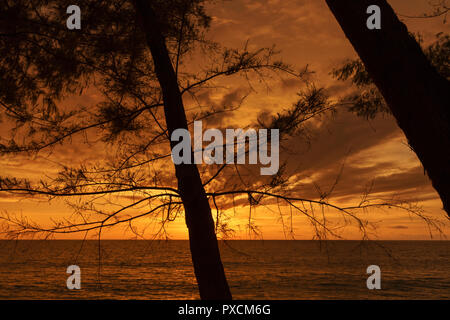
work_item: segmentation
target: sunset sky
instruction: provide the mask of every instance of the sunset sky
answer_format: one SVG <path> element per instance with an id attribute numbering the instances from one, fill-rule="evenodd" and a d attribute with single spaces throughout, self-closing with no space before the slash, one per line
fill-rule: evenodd
<path id="1" fill-rule="evenodd" d="M 441 221 L 444 235 L 450 231 L 448 221 L 439 199 L 416 156 L 407 145 L 406 139 L 391 116 L 381 115 L 369 121 L 358 117 L 342 109 L 334 116 L 327 116 L 312 126 L 312 139 L 310 144 L 293 139 L 289 151 L 283 151 L 281 158 L 286 161 L 292 187 L 298 197 L 317 199 L 317 191 L 313 183 L 325 191 L 332 186 L 342 166 L 343 170 L 330 202 L 341 205 L 357 204 L 366 189 L 373 183 L 372 193 L 382 199 L 394 198 L 420 202 L 427 214 Z M 323 86 L 335 98 L 351 91 L 350 84 L 334 80 L 329 74 L 332 69 L 347 59 L 356 58 L 356 54 L 323 0 L 267 0 L 263 1 L 241 0 L 217 1 L 207 6 L 207 11 L 213 18 L 207 37 L 226 47 L 243 48 L 247 42 L 250 49 L 275 45 L 283 61 L 299 68 L 308 65 L 313 74 L 311 79 L 319 86 Z M 239 110 L 217 120 L 221 128 L 236 128 L 245 127 L 255 121 L 257 116 L 264 113 L 273 114 L 287 108 L 296 101 L 296 94 L 302 86 L 301 82 L 290 79 L 274 80 L 269 90 L 261 83 L 254 82 L 254 92 L 250 92 L 244 78 L 227 78 L 216 81 L 217 88 L 199 95 L 201 104 L 218 105 L 238 103 L 244 96 L 249 95 Z M 93 161 L 105 156 L 109 151 L 97 144 L 90 147 L 75 141 L 56 148 L 50 158 L 45 151 L 34 159 L 24 155 L 0 158 L 0 171 L 2 176 L 18 176 L 34 179 L 57 172 L 61 163 L 77 165 L 85 161 Z M 375 239 L 430 239 L 429 229 L 423 220 L 396 209 L 367 211 L 364 216 L 377 228 L 371 236 Z M 28 200 L 0 192 L 0 210 L 29 217 L 35 221 L 44 224 L 49 224 L 50 218 L 70 216 L 71 211 L 62 200 L 55 200 L 50 203 L 45 199 Z M 256 225 L 260 228 L 262 239 L 293 239 L 280 219 L 273 206 L 261 207 L 251 214 Z M 443 17 L 431 19 L 418 19 L 402 18 L 411 32 L 421 32 L 425 45 L 434 41 L 436 33 L 450 31 L 448 23 L 443 24 Z M 427 0 L 389 0 L 397 14 L 413 16 L 432 11 Z M 249 239 L 246 225 L 250 208 L 238 206 L 235 210 L 227 209 L 236 239 Z M 315 232 L 305 217 L 298 215 L 292 221 L 295 239 L 311 239 Z M 172 239 L 187 239 L 187 232 L 183 218 L 179 218 L 168 226 L 168 233 Z M 89 105 L 99 100 L 96 90 L 88 90 L 80 97 L 72 97 L 64 103 Z M 134 237 L 124 226 L 103 231 L 103 239 L 128 239 Z M 345 239 L 360 239 L 361 235 L 356 226 L 342 226 L 339 231 Z M 152 230 L 158 230 L 158 221 L 148 218 L 135 224 L 142 227 L 150 224 L 145 237 L 151 238 Z M 331 223 L 341 224 L 342 218 L 334 212 L 327 212 Z M 187 110 L 193 102 L 187 98 L 185 102 Z M 84 234 L 74 234 L 70 238 L 83 238 Z M 7 136 L 4 126 L 0 133 L 2 137 Z M 439 240 L 439 233 L 433 232 L 434 236 Z M 169 159 L 165 164 L 172 166 Z"/>

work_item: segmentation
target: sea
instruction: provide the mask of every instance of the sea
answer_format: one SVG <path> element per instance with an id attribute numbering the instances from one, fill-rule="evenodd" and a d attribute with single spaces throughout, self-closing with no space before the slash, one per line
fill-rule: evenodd
<path id="1" fill-rule="evenodd" d="M 221 255 L 226 274 L 234 299 L 256 300 L 364 299 L 450 299 L 450 241 L 309 241 L 235 240 L 220 242 Z M 79 240 L 1 240 L 0 245 L 0 299 L 116 299 L 159 300 L 200 299 L 193 270 L 188 241 L 162 240 L 147 241 L 143 240 Z M 68 290 L 66 281 L 71 275 L 66 269 L 73 265 L 79 266 L 81 289 Z M 379 266 L 380 289 L 368 289 L 367 280 L 373 274 L 367 272 L 368 266 Z"/>

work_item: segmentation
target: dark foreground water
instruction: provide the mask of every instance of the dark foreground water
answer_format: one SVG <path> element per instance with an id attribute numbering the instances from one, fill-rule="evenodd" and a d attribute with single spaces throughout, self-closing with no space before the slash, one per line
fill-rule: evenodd
<path id="1" fill-rule="evenodd" d="M 221 245 L 222 258 L 234 299 L 450 299 L 450 241 L 390 241 L 370 242 L 348 241 L 230 241 Z M 100 264 L 98 241 L 0 241 L 0 299 L 199 299 L 187 241 L 101 241 Z M 81 290 L 67 290 L 66 285 L 66 267 L 74 264 L 81 268 Z M 368 290 L 366 284 L 367 277 L 366 270 L 369 265 L 378 265 L 381 269 L 381 290 Z"/>

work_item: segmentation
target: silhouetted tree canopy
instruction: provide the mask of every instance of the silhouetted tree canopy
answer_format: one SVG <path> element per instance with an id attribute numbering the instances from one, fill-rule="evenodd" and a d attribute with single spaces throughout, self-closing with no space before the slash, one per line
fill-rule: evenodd
<path id="1" fill-rule="evenodd" d="M 360 59 L 354 59 L 346 62 L 342 65 L 334 69 L 331 73 L 335 79 L 345 81 L 350 80 L 352 84 L 356 86 L 357 92 L 343 98 L 344 101 L 350 104 L 348 110 L 367 119 L 371 119 L 375 118 L 377 114 L 392 114 L 384 99 Z M 441 75 L 450 81 L 450 36 L 447 34 L 440 33 L 436 35 L 436 41 L 424 49 L 424 53 L 432 64 Z M 416 38 L 421 42 L 420 37 Z"/>
<path id="2" fill-rule="evenodd" d="M 444 48 L 444 57 L 448 55 L 445 51 L 449 48 L 444 38 L 444 46 L 439 45 L 427 53 L 433 57 L 428 58 L 418 42 L 410 33 L 404 23 L 400 21 L 396 13 L 386 0 L 372 0 L 349 1 L 325 0 L 349 40 L 364 64 L 366 70 L 384 98 L 397 123 L 404 133 L 410 146 L 418 156 L 433 186 L 439 194 L 445 210 L 450 217 L 450 158 L 450 82 L 442 72 L 447 73 L 441 68 L 436 69 L 431 62 L 439 63 L 440 58 L 436 59 L 442 52 L 439 48 Z M 376 5 L 382 13 L 380 17 L 381 27 L 374 30 L 364 27 L 367 20 L 366 9 L 372 5 Z M 375 104 L 369 105 L 369 115 L 382 106 L 382 102 L 378 99 Z M 377 93 L 372 91 L 368 97 L 363 97 L 362 105 L 366 104 L 364 100 L 373 101 Z"/>
<path id="3" fill-rule="evenodd" d="M 13 156 L 20 153 L 34 155 L 82 137 L 87 145 L 102 142 L 107 155 L 93 164 L 64 164 L 56 176 L 45 177 L 37 181 L 21 177 L 0 176 L 0 191 L 23 197 L 41 197 L 70 199 L 74 214 L 68 219 L 56 219 L 53 226 L 41 226 L 28 217 L 1 214 L 0 220 L 6 223 L 2 232 L 12 237 L 96 232 L 100 240 L 102 229 L 126 224 L 137 237 L 142 236 L 132 223 L 143 217 L 161 217 L 161 226 L 155 235 L 163 235 L 167 223 L 184 216 L 189 232 L 192 258 L 202 298 L 231 298 L 219 254 L 216 234 L 226 235 L 231 230 L 223 213 L 229 206 L 246 205 L 250 208 L 248 227 L 250 231 L 257 231 L 252 219 L 252 209 L 257 206 L 272 205 L 289 208 L 292 220 L 293 211 L 308 218 L 320 239 L 329 235 L 340 239 L 338 232 L 328 224 L 326 216 L 314 214 L 317 208 L 334 210 L 341 214 L 345 222 L 352 221 L 367 239 L 367 221 L 356 213 L 372 208 L 392 207 L 416 214 L 438 228 L 420 209 L 407 202 L 371 199 L 367 193 L 358 204 L 341 208 L 329 201 L 332 191 L 321 193 L 317 199 L 305 199 L 289 188 L 284 164 L 276 175 L 262 179 L 249 168 L 244 176 L 237 165 L 197 166 L 193 164 L 174 165 L 171 160 L 170 133 L 177 129 L 174 122 L 186 129 L 196 120 L 208 120 L 223 113 L 236 111 L 245 99 L 245 94 L 239 103 L 226 104 L 216 107 L 202 105 L 198 99 L 199 92 L 215 88 L 214 81 L 222 77 L 242 76 L 249 84 L 255 79 L 265 84 L 274 75 L 290 76 L 303 81 L 297 102 L 281 111 L 261 116 L 252 122 L 258 128 L 280 128 L 282 139 L 296 134 L 304 138 L 307 120 L 315 119 L 340 106 L 328 98 L 322 88 L 317 88 L 304 77 L 309 73 L 306 67 L 299 70 L 276 59 L 276 50 L 272 47 L 251 50 L 246 46 L 242 49 L 226 48 L 204 38 L 210 22 L 202 0 L 121 0 L 77 1 L 82 13 L 82 30 L 67 30 L 66 25 L 66 8 L 73 3 L 69 0 L 7 0 L 0 2 L 0 106 L 5 124 L 11 127 L 10 137 L 0 137 L 0 155 Z M 68 99 L 81 96 L 86 91 L 96 92 L 96 101 L 91 105 L 69 105 Z M 187 110 L 183 97 L 194 101 Z M 213 223 L 211 207 L 217 219 Z"/>

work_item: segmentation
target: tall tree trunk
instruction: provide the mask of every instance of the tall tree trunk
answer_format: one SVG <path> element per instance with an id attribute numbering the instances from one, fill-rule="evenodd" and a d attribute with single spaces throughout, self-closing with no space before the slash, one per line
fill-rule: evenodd
<path id="1" fill-rule="evenodd" d="M 231 299 L 231 295 L 222 264 L 210 206 L 203 186 L 197 166 L 193 164 L 175 165 L 176 176 L 178 181 L 178 186 L 185 210 L 186 223 L 188 228 L 191 254 L 201 299 L 216 300 L 226 300 Z M 187 121 L 181 94 L 179 88 L 177 78 L 167 50 L 166 43 L 158 24 L 158 20 L 148 0 L 135 0 L 136 9 L 142 23 L 143 29 L 146 35 L 147 43 L 152 55 L 155 67 L 155 71 L 163 93 L 165 117 L 169 135 L 176 129 L 188 129 Z M 172 149 L 175 144 L 171 142 Z"/>
<path id="2" fill-rule="evenodd" d="M 444 209 L 450 217 L 450 85 L 448 80 L 441 76 L 429 62 L 418 44 L 408 31 L 406 27 L 398 18 L 389 4 L 384 0 L 325 0 L 364 64 L 368 72 L 384 97 L 398 124 L 405 134 L 411 147 L 415 151 L 442 200 Z M 378 5 L 381 10 L 381 29 L 369 30 L 366 25 L 367 18 L 371 16 L 365 12 L 370 5 Z"/>

